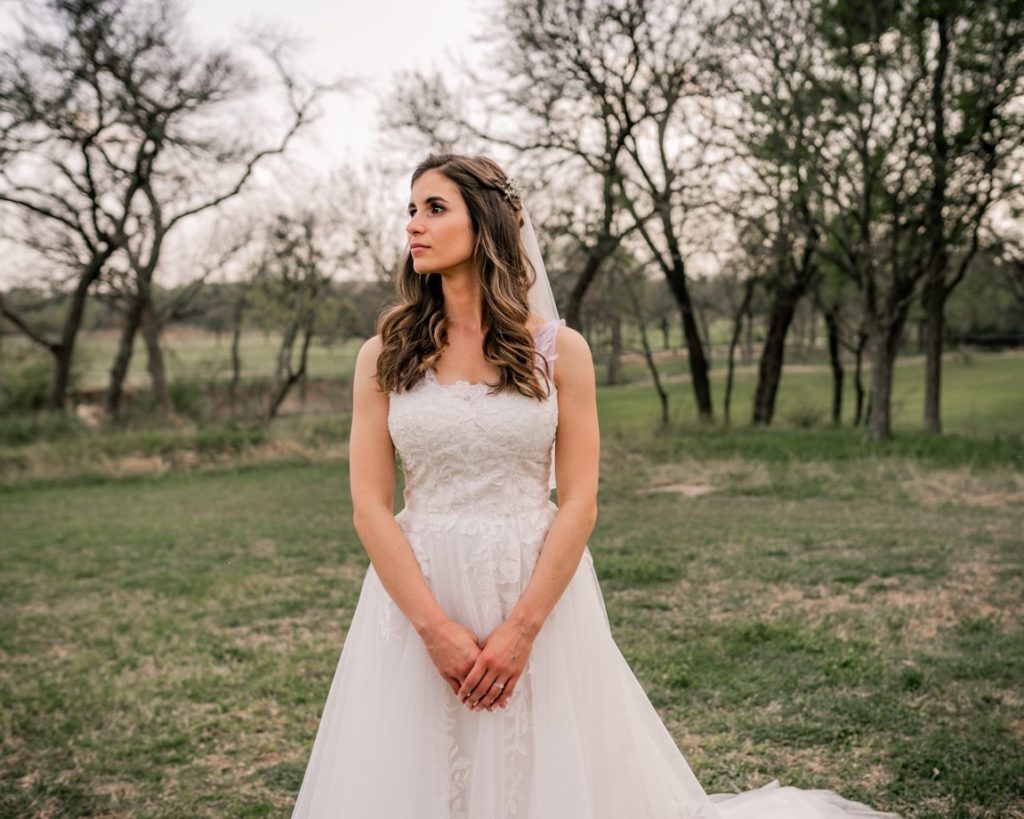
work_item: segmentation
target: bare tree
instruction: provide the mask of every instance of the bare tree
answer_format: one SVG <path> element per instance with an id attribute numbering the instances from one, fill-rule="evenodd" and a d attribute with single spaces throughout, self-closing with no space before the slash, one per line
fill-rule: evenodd
<path id="1" fill-rule="evenodd" d="M 116 415 L 131 345 L 124 340 L 143 328 L 159 406 L 169 405 L 159 346 L 159 323 L 150 295 L 166 237 L 182 222 L 217 207 L 241 192 L 261 160 L 282 153 L 293 136 L 309 121 L 314 103 L 327 86 L 303 87 L 283 63 L 280 45 L 266 48 L 287 93 L 291 118 L 278 140 L 262 146 L 211 128 L 210 123 L 258 85 L 251 69 L 224 49 L 200 53 L 189 45 L 182 30 L 183 10 L 172 0 L 128 3 L 124 0 L 93 0 L 84 4 L 55 0 L 48 4 L 53 26 L 26 22 L 22 38 L 0 68 L 0 81 L 6 91 L 0 114 L 7 163 L 0 174 L 0 201 L 21 210 L 28 220 L 20 238 L 50 258 L 63 252 L 74 283 L 74 293 L 59 343 L 45 340 L 18 317 L 7 316 L 58 358 L 52 405 L 63 406 L 70 362 L 87 294 L 116 253 L 124 249 L 137 282 L 125 291 L 136 301 L 126 312 L 121 348 L 112 370 L 107 406 Z"/>
<path id="2" fill-rule="evenodd" d="M 732 318 L 732 326 L 727 354 L 727 368 L 723 402 L 723 418 L 727 426 L 731 423 L 731 405 L 735 374 L 735 356 L 745 322 L 750 320 L 755 290 L 759 280 L 756 272 L 738 269 L 740 264 L 735 264 L 720 272 L 720 277 L 725 283 L 724 291 Z M 740 298 L 733 298 L 738 293 Z"/>
<path id="3" fill-rule="evenodd" d="M 820 272 L 816 252 L 820 233 L 810 212 L 814 183 L 812 155 L 818 146 L 821 96 L 815 82 L 815 63 L 822 57 L 810 15 L 811 1 L 741 0 L 712 35 L 717 60 L 716 86 L 730 105 L 720 119 L 719 136 L 736 158 L 731 168 L 741 182 L 735 194 L 721 198 L 716 205 L 729 211 L 743 233 L 760 234 L 762 251 L 755 255 L 763 262 L 758 281 L 768 298 L 766 335 L 760 359 L 752 413 L 753 424 L 770 424 L 773 418 L 777 393 L 782 376 L 787 338 L 799 303 L 812 288 Z"/>
<path id="4" fill-rule="evenodd" d="M 245 298 L 248 306 L 267 327 L 272 327 L 280 332 L 281 338 L 269 391 L 266 397 L 263 419 L 267 423 L 274 419 L 291 390 L 307 377 L 309 348 L 314 337 L 324 331 L 327 317 L 331 316 L 339 296 L 332 284 L 339 270 L 351 259 L 329 214 L 319 207 L 305 206 L 293 213 L 278 213 L 266 228 L 266 236 L 253 270 L 252 285 Z"/>
<path id="5" fill-rule="evenodd" d="M 685 251 L 692 248 L 690 215 L 703 206 L 714 176 L 722 160 L 709 133 L 714 124 L 705 100 L 710 88 L 701 80 L 710 61 L 708 39 L 703 35 L 718 22 L 704 20 L 697 2 L 650 2 L 636 5 L 636 23 L 623 35 L 628 69 L 639 78 L 616 101 L 625 121 L 634 123 L 625 134 L 625 154 L 621 162 L 620 186 L 625 204 L 634 219 L 638 231 L 662 273 L 679 307 L 698 416 L 707 421 L 714 417 L 706 348 L 711 343 L 706 330 L 701 332 L 699 311 L 690 290 Z"/>
<path id="6" fill-rule="evenodd" d="M 135 335 L 142 332 L 146 351 L 146 358 L 156 409 L 160 419 L 168 420 L 174 417 L 174 413 L 160 338 L 163 329 L 172 323 L 188 318 L 191 306 L 206 283 L 226 269 L 251 239 L 251 235 L 243 230 L 227 240 L 222 238 L 213 248 L 208 248 L 202 258 L 194 263 L 191 279 L 176 288 L 168 298 L 158 298 L 154 277 L 157 265 L 153 256 L 145 257 L 147 250 L 152 254 L 152 234 L 140 230 L 129 242 L 126 249 L 129 266 L 123 276 L 128 289 L 123 299 L 125 315 L 122 325 L 119 344 L 107 390 L 106 407 L 109 417 L 116 419 L 119 413 L 124 381 L 131 358 Z"/>
<path id="7" fill-rule="evenodd" d="M 645 289 L 648 284 L 647 278 L 642 276 L 642 267 L 636 272 L 628 271 L 623 274 L 623 285 L 629 298 L 630 303 L 639 331 L 642 350 L 645 362 L 651 374 L 653 383 L 658 396 L 661 409 L 661 422 L 663 426 L 669 424 L 669 400 L 667 392 L 662 384 L 660 373 L 654 356 L 647 329 L 648 323 L 643 299 L 638 295 L 637 290 Z"/>
<path id="8" fill-rule="evenodd" d="M 922 302 L 925 313 L 925 387 L 923 422 L 926 432 L 941 433 L 941 373 L 946 301 L 962 281 L 980 248 L 980 232 L 992 204 L 1019 184 L 1000 172 L 1024 144 L 1024 19 L 1018 2 L 977 3 L 959 0 L 921 7 L 910 33 L 921 72 L 927 79 L 930 91 L 927 118 L 929 183 L 924 215 L 927 244 Z"/>
<path id="9" fill-rule="evenodd" d="M 53 408 L 64 407 L 73 354 L 89 290 L 99 280 L 108 262 L 128 241 L 134 200 L 151 173 L 160 146 L 149 139 L 125 139 L 125 123 L 130 117 L 128 100 L 121 94 L 111 68 L 126 58 L 138 59 L 147 56 L 156 43 L 147 36 L 148 20 L 138 26 L 126 16 L 122 3 L 112 0 L 78 3 L 54 1 L 34 10 L 39 17 L 25 20 L 20 37 L 4 49 L 0 61 L 0 198 L 9 216 L 20 216 L 21 222 L 13 237 L 64 272 L 59 286 L 72 292 L 58 338 L 47 336 L 0 298 L 0 311 L 15 327 L 54 356 L 55 370 L 50 402 Z"/>
<path id="10" fill-rule="evenodd" d="M 822 236 L 818 253 L 856 284 L 861 300 L 872 373 L 867 434 L 877 441 L 891 437 L 891 396 L 895 361 L 907 316 L 925 274 L 922 209 L 925 194 L 924 107 L 920 99 L 924 81 L 907 38 L 899 36 L 902 12 L 881 4 L 863 8 L 856 4 L 841 3 L 814 10 L 813 25 L 826 48 L 816 82 L 822 105 L 820 126 L 821 142 L 811 156 L 815 183 L 810 208 Z"/>

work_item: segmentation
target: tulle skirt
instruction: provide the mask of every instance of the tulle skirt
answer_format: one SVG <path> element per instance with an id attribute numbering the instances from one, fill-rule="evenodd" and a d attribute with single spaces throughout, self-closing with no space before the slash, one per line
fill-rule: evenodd
<path id="1" fill-rule="evenodd" d="M 591 555 L 586 548 L 576 573 L 536 637 L 525 672 L 505 708 L 472 712 L 460 702 L 434 666 L 417 632 L 392 601 L 371 565 L 367 571 L 325 705 L 293 817 L 324 819 L 769 819 L 826 819 L 830 817 L 892 817 L 825 791 L 781 787 L 777 781 L 746 793 L 706 795 L 614 641 Z M 506 618 L 529 578 L 557 507 L 549 501 L 532 510 L 487 517 L 405 509 L 397 516 L 433 592 L 447 614 L 483 639 Z"/>

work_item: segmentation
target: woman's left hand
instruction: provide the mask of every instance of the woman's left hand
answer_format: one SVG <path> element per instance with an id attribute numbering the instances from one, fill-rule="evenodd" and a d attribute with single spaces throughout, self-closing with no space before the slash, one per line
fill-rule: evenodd
<path id="1" fill-rule="evenodd" d="M 506 620 L 494 630 L 483 642 L 475 663 L 464 679 L 458 693 L 461 700 L 472 710 L 487 708 L 490 712 L 496 707 L 505 706 L 526 666 L 534 640 L 520 627 Z M 495 682 L 505 682 L 504 689 L 499 689 L 491 684 Z"/>

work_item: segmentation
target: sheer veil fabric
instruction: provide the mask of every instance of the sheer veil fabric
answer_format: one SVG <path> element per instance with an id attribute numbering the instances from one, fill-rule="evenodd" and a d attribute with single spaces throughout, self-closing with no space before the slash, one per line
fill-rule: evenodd
<path id="1" fill-rule="evenodd" d="M 368 565 L 325 704 L 293 814 L 294 819 L 823 819 L 892 817 L 827 790 L 803 790 L 772 783 L 740 794 L 706 794 L 614 640 L 588 543 L 573 576 L 535 639 L 527 666 L 506 708 L 474 713 L 460 702 L 434 666 L 418 633 L 388 595 L 372 564 Z M 404 472 L 403 508 L 395 515 L 429 587 L 450 618 L 467 626 L 481 641 L 508 617 L 530 578 L 559 507 L 549 499 L 558 416 L 555 343 L 564 319 L 559 318 L 530 219 L 524 212 L 523 245 L 539 277 L 530 292 L 530 307 L 546 319 L 534 335 L 535 348 L 552 388 L 544 401 L 511 392 L 492 393 L 486 383 L 441 383 L 429 375 L 410 389 L 390 394 L 387 424 Z"/>
<path id="2" fill-rule="evenodd" d="M 526 257 L 536 273 L 536 277 L 529 290 L 528 299 L 530 309 L 548 322 L 559 320 L 559 313 L 536 234 L 525 205 L 522 208 L 523 225 L 521 231 L 521 243 Z M 549 489 L 553 491 L 556 487 L 555 464 L 555 449 L 552 443 L 549 482 Z"/>

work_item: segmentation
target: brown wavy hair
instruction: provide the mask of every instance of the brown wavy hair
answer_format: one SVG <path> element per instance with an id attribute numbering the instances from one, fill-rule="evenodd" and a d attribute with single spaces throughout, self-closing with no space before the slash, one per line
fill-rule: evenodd
<path id="1" fill-rule="evenodd" d="M 547 396 L 546 373 L 537 363 L 534 339 L 526 324 L 529 316 L 528 293 L 537 276 L 519 241 L 523 221 L 520 201 L 506 198 L 504 187 L 509 178 L 505 171 L 490 157 L 437 153 L 429 155 L 413 172 L 411 186 L 427 170 L 437 170 L 457 186 L 467 206 L 475 239 L 474 260 L 482 284 L 484 333 L 483 348 L 484 358 L 500 370 L 499 380 L 488 392 L 515 391 L 542 401 Z M 378 318 L 376 328 L 384 344 L 377 361 L 377 382 L 384 392 L 407 390 L 424 377 L 446 348 L 449 321 L 445 313 L 440 273 L 418 274 L 414 269 L 412 255 L 406 255 L 397 282 L 397 300 L 386 306 Z"/>

